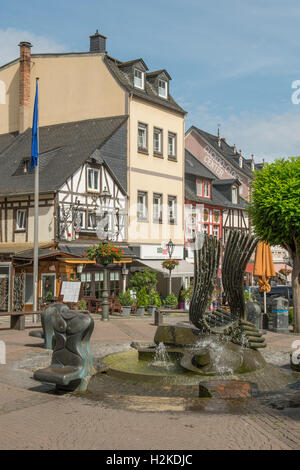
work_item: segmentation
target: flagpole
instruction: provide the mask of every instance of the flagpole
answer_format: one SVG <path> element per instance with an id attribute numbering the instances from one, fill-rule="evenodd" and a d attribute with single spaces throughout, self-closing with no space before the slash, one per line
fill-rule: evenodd
<path id="1" fill-rule="evenodd" d="M 33 275 L 33 282 L 34 286 L 33 299 L 33 311 L 36 312 L 38 309 L 38 240 L 39 218 L 39 158 L 37 158 L 37 163 L 35 167 L 34 202 L 34 252 Z M 39 127 L 38 125 L 37 143 L 38 155 L 39 153 Z M 35 314 L 33 316 L 33 322 L 35 323 L 37 320 L 37 315 Z M 36 89 L 38 89 L 39 78 L 36 78 Z"/>

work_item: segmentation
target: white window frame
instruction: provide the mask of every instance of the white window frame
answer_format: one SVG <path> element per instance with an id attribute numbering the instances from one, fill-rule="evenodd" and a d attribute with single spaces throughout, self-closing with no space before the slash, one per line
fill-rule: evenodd
<path id="1" fill-rule="evenodd" d="M 169 224 L 173 225 L 177 223 L 177 196 L 174 196 L 168 195 L 168 224 Z M 172 208 L 171 206 L 170 202 L 171 204 L 172 202 Z"/>
<path id="2" fill-rule="evenodd" d="M 162 154 L 162 150 L 163 134 L 163 130 L 159 128 L 155 127 L 154 126 L 153 135 L 153 152 L 157 154 Z M 156 133 L 159 137 L 158 138 L 158 148 L 155 148 L 155 144 L 156 142 L 155 137 Z"/>
<path id="3" fill-rule="evenodd" d="M 134 86 L 135 88 L 144 90 L 144 72 L 137 68 L 134 68 L 133 77 L 134 75 Z M 139 74 L 142 76 L 137 76 Z"/>
<path id="4" fill-rule="evenodd" d="M 237 204 L 238 202 L 238 191 L 236 186 L 232 186 L 232 202 L 233 204 Z"/>
<path id="5" fill-rule="evenodd" d="M 148 125 L 144 123 L 139 122 L 138 125 L 138 150 L 147 151 L 148 151 Z M 140 134 L 140 130 L 141 131 L 143 132 L 143 136 L 141 138 Z"/>
<path id="6" fill-rule="evenodd" d="M 208 234 L 209 236 L 210 232 L 210 228 L 209 224 L 205 223 L 204 225 L 203 223 L 203 234 Z"/>
<path id="7" fill-rule="evenodd" d="M 220 230 L 220 229 L 219 225 L 213 225 L 213 235 L 218 238 L 219 238 Z M 217 234 L 214 233 L 217 231 Z"/>
<path id="8" fill-rule="evenodd" d="M 210 185 L 209 181 L 204 180 L 204 188 L 203 197 L 208 198 L 210 198 Z"/>
<path id="9" fill-rule="evenodd" d="M 196 182 L 196 192 L 197 196 L 202 197 L 203 197 L 203 180 L 201 179 L 197 179 Z M 199 192 L 199 187 L 202 190 L 200 191 Z"/>
<path id="10" fill-rule="evenodd" d="M 77 214 L 76 213 L 76 218 L 80 217 L 80 226 L 79 224 L 80 229 L 85 229 L 86 225 L 86 212 L 83 210 L 79 210 Z"/>
<path id="11" fill-rule="evenodd" d="M 162 219 L 163 217 L 162 213 L 163 203 L 163 195 L 159 193 L 154 193 L 153 196 L 153 222 L 158 223 L 162 223 Z M 160 202 L 157 205 L 155 202 L 155 200 Z"/>
<path id="12" fill-rule="evenodd" d="M 137 198 L 137 217 L 138 221 L 148 221 L 148 193 L 144 191 L 138 191 Z M 143 201 L 142 204 L 139 200 L 140 197 L 143 197 Z"/>
<path id="13" fill-rule="evenodd" d="M 95 192 L 99 192 L 100 190 L 100 173 L 99 169 L 92 168 L 88 168 L 87 171 L 87 187 L 88 191 Z M 92 173 L 93 175 L 91 181 L 92 181 L 92 185 L 90 187 L 89 182 L 89 174 Z M 97 185 L 94 183 L 96 183 L 95 176 L 97 173 Z"/>
<path id="14" fill-rule="evenodd" d="M 176 159 L 176 151 L 177 153 L 176 144 L 176 134 L 171 132 L 168 132 L 168 157 L 172 159 Z"/>
<path id="15" fill-rule="evenodd" d="M 16 230 L 19 231 L 26 231 L 27 216 L 27 212 L 26 209 L 17 209 L 16 214 Z M 23 217 L 20 221 L 20 217 L 22 217 L 20 214 L 23 214 Z M 21 225 L 20 223 L 21 221 Z"/>
<path id="16" fill-rule="evenodd" d="M 168 97 L 168 82 L 166 80 L 160 79 L 158 81 L 158 95 L 162 98 L 167 99 Z M 162 83 L 166 86 L 165 87 L 161 87 L 161 83 Z"/>
<path id="17" fill-rule="evenodd" d="M 95 217 L 95 221 L 96 223 L 96 218 L 94 212 L 90 211 L 88 211 L 87 218 L 87 228 L 90 230 L 95 230 L 97 225 L 97 222 L 95 226 L 90 225 L 90 216 L 94 216 Z"/>

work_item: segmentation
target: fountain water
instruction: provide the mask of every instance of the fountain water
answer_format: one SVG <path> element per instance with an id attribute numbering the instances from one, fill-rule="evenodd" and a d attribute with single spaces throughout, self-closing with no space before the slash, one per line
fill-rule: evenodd
<path id="1" fill-rule="evenodd" d="M 149 365 L 154 367 L 158 367 L 167 370 L 172 368 L 173 364 L 171 361 L 166 348 L 163 342 L 160 342 L 157 347 L 156 345 L 154 359 Z"/>

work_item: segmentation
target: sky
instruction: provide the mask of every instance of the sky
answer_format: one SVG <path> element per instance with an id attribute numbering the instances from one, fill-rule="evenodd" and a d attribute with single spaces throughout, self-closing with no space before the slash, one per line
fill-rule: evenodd
<path id="1" fill-rule="evenodd" d="M 300 0 L 209 0 L 152 0 L 147 2 L 140 0 L 80 0 L 54 0 L 50 2 L 15 0 L 11 2 L 0 0 L 0 66 L 19 56 L 18 43 L 22 40 L 30 41 L 33 45 L 32 52 L 66 52 L 87 51 L 89 47 L 89 36 L 98 30 L 107 37 L 107 50 L 110 55 L 124 61 L 142 57 L 150 71 L 165 68 L 171 76 L 170 92 L 177 101 L 188 113 L 186 120 L 186 129 L 193 125 L 216 135 L 219 125 L 221 135 L 231 145 L 236 144 L 246 158 L 255 155 L 255 161 L 272 161 L 276 158 L 300 155 Z"/>

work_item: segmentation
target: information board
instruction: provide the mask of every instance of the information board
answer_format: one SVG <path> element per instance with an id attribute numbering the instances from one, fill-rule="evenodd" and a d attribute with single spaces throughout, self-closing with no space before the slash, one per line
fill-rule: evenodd
<path id="1" fill-rule="evenodd" d="M 62 284 L 61 290 L 61 294 L 63 297 L 63 302 L 72 303 L 77 303 L 79 298 L 81 283 L 82 282 L 74 282 L 64 281 Z"/>

